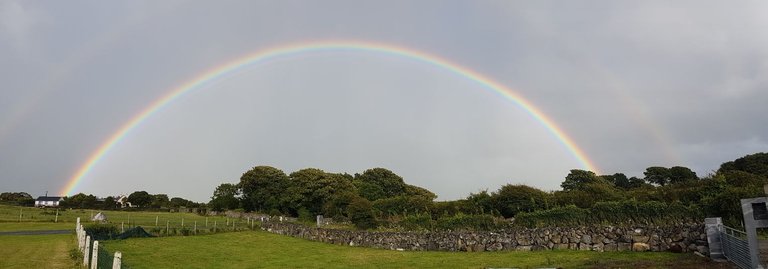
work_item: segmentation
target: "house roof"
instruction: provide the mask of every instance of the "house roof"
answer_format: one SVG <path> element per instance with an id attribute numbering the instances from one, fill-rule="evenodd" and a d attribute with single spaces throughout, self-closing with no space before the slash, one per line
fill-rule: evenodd
<path id="1" fill-rule="evenodd" d="M 62 199 L 62 197 L 48 196 L 41 196 L 37 198 L 36 201 L 61 201 Z"/>

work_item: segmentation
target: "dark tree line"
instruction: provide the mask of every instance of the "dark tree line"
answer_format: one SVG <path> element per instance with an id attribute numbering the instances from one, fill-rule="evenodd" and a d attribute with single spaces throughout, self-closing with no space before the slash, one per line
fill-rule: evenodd
<path id="1" fill-rule="evenodd" d="M 29 193 L 23 192 L 4 192 L 0 194 L 0 203 L 15 205 L 26 206 L 30 206 L 34 205 L 34 199 Z"/>
<path id="2" fill-rule="evenodd" d="M 174 197 L 169 199 L 167 194 L 150 194 L 145 191 L 136 191 L 127 196 L 126 201 L 141 209 L 168 209 L 184 207 L 189 208 L 198 208 L 207 206 L 203 203 L 198 203 L 179 197 Z M 91 194 L 78 193 L 72 196 L 64 197 L 60 205 L 62 207 L 68 208 L 91 209 L 99 209 L 112 210 L 121 208 L 122 205 L 118 203 L 119 197 L 109 196 L 101 199 Z"/>
<path id="3" fill-rule="evenodd" d="M 539 223 L 536 218 L 551 219 L 564 212 L 580 212 L 577 218 L 607 221 L 639 221 L 643 220 L 654 221 L 664 218 L 665 214 L 674 215 L 676 219 L 695 219 L 707 216 L 722 217 L 731 224 L 738 223 L 740 215 L 739 198 L 764 196 L 762 185 L 768 183 L 768 153 L 757 153 L 724 163 L 717 171 L 702 178 L 689 168 L 680 166 L 666 167 L 655 166 L 647 168 L 642 177 L 628 177 L 622 173 L 598 175 L 590 171 L 575 169 L 568 173 L 561 184 L 562 190 L 547 192 L 530 186 L 507 184 L 493 192 L 483 191 L 470 194 L 467 198 L 453 201 L 433 201 L 437 196 L 428 190 L 405 183 L 402 177 L 385 168 L 373 168 L 359 174 L 329 173 L 319 169 L 309 168 L 287 174 L 276 168 L 268 166 L 258 166 L 244 173 L 238 183 L 225 183 L 216 187 L 209 205 L 214 211 L 240 209 L 271 214 L 290 215 L 309 220 L 320 214 L 330 217 L 350 220 L 361 228 L 398 224 L 408 225 L 415 224 L 433 227 L 438 224 L 453 223 L 490 227 L 488 216 L 499 219 L 523 216 L 530 223 Z"/>
<path id="4" fill-rule="evenodd" d="M 280 214 L 295 216 L 306 219 L 311 219 L 320 214 L 330 217 L 352 220 L 357 226 L 366 228 L 375 226 L 374 206 L 378 204 L 397 204 L 392 207 L 412 207 L 411 201 L 418 200 L 420 204 L 431 203 L 437 196 L 423 188 L 406 184 L 401 177 L 389 170 L 382 168 L 374 168 L 365 171 L 361 174 L 329 173 L 319 169 L 309 168 L 293 172 L 288 175 L 276 168 L 268 166 L 257 166 L 244 173 L 237 184 L 225 183 L 217 187 L 209 204 L 213 211 L 241 208 L 247 211 L 257 211 L 275 215 Z"/>

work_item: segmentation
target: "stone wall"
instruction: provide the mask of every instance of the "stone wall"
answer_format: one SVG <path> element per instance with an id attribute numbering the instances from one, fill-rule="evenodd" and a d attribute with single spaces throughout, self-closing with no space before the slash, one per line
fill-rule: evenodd
<path id="1" fill-rule="evenodd" d="M 704 255 L 708 253 L 706 236 L 703 224 L 683 224 L 675 226 L 653 227 L 616 227 L 610 226 L 596 227 L 548 228 L 528 229 L 524 228 L 495 232 L 376 232 L 315 228 L 287 222 L 263 222 L 262 229 L 273 233 L 333 244 L 400 250 L 485 251 L 518 250 L 520 251 L 562 249 L 601 251 L 676 251 L 685 252 L 696 251 Z"/>

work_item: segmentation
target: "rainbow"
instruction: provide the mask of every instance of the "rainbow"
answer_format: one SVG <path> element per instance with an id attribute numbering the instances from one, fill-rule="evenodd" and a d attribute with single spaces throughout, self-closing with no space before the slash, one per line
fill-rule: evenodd
<path id="1" fill-rule="evenodd" d="M 575 144 L 571 138 L 548 117 L 531 103 L 515 92 L 501 84 L 468 68 L 459 65 L 437 56 L 420 51 L 388 44 L 357 41 L 323 41 L 321 42 L 309 42 L 284 45 L 260 50 L 211 69 L 182 84 L 165 95 L 156 100 L 124 124 L 97 148 L 71 177 L 62 191 L 63 195 L 72 195 L 78 185 L 103 157 L 133 129 L 162 108 L 190 91 L 215 81 L 242 68 L 274 59 L 292 55 L 334 50 L 349 50 L 382 54 L 406 58 L 438 67 L 464 77 L 481 85 L 486 89 L 498 94 L 522 108 L 549 131 L 575 158 L 586 169 L 597 173 L 598 169 L 581 149 Z"/>

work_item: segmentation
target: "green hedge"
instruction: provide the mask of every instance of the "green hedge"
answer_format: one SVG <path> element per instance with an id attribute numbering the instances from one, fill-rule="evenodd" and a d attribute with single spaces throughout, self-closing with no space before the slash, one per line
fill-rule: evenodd
<path id="1" fill-rule="evenodd" d="M 686 206 L 677 202 L 670 204 L 656 201 L 640 202 L 633 200 L 612 202 L 599 202 L 589 209 L 578 208 L 572 205 L 545 210 L 519 213 L 515 218 L 515 225 L 530 227 L 564 226 L 596 224 L 665 224 L 701 220 L 703 216 L 702 210 L 695 206 Z"/>
<path id="2" fill-rule="evenodd" d="M 474 231 L 495 230 L 504 228 L 509 223 L 504 220 L 500 219 L 488 214 L 464 214 L 460 213 L 452 216 L 446 215 L 433 220 L 430 214 L 424 214 L 417 214 L 407 215 L 395 223 L 395 228 L 413 231 L 431 231 L 435 230 L 446 231 Z"/>

